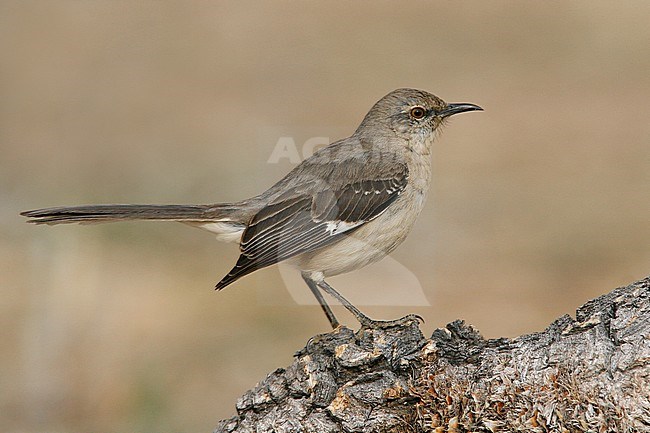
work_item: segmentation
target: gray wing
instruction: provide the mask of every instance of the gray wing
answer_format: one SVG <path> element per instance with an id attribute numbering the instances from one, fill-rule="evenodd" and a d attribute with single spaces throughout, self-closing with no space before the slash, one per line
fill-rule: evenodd
<path id="1" fill-rule="evenodd" d="M 298 185 L 276 198 L 253 217 L 243 234 L 240 245 L 241 254 L 235 267 L 215 287 L 220 290 L 243 276 L 252 272 L 302 253 L 315 250 L 335 241 L 382 214 L 397 198 L 407 185 L 408 179 L 408 170 L 406 164 L 382 161 L 380 170 L 375 166 L 371 170 L 355 167 L 362 172 L 349 173 L 349 163 L 346 172 L 342 172 L 340 167 L 330 171 L 327 177 L 330 182 L 316 182 Z M 364 170 L 367 178 L 346 183 L 346 178 L 359 178 Z"/>

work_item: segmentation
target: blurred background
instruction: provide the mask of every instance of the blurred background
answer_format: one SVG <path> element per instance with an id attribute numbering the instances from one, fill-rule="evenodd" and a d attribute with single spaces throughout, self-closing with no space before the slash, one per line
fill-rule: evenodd
<path id="1" fill-rule="evenodd" d="M 0 430 L 7 432 L 211 431 L 219 419 L 233 415 L 236 398 L 270 371 L 286 365 L 312 335 L 329 331 L 320 307 L 311 305 L 307 287 L 290 284 L 296 274 L 273 267 L 258 272 L 215 294 L 212 287 L 236 262 L 237 245 L 217 243 L 210 234 L 175 223 L 129 223 L 89 226 L 29 227 L 17 212 L 40 207 L 94 203 L 205 203 L 236 200 L 261 192 L 292 167 L 290 157 L 268 162 L 279 143 L 294 143 L 299 153 L 311 138 L 334 140 L 351 134 L 374 102 L 398 86 L 426 89 L 451 102 L 474 102 L 486 111 L 454 117 L 436 145 L 433 157 L 434 181 L 426 207 L 409 239 L 386 261 L 371 270 L 331 279 L 331 283 L 374 318 L 391 319 L 415 312 L 425 318 L 425 335 L 459 317 L 474 325 L 487 337 L 513 336 L 538 331 L 591 298 L 650 274 L 650 5 L 647 1 L 487 2 L 344 2 L 1 1 L 0 11 Z M 344 323 L 358 326 L 339 305 L 335 309 Z M 393 279 L 371 278 L 382 270 Z"/>

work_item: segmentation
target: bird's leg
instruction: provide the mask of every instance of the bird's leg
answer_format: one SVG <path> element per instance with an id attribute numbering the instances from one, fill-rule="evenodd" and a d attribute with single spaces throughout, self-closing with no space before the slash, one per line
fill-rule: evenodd
<path id="1" fill-rule="evenodd" d="M 415 314 L 411 314 L 399 319 L 390 321 L 384 321 L 374 320 L 365 315 L 357 308 L 353 305 L 324 280 L 317 280 L 319 281 L 314 281 L 317 286 L 336 299 L 347 309 L 352 313 L 362 326 L 362 328 L 386 328 L 394 326 L 404 325 L 415 320 L 418 321 L 424 321 L 421 317 Z"/>
<path id="2" fill-rule="evenodd" d="M 320 291 L 316 282 L 312 279 L 306 273 L 302 273 L 302 277 L 318 301 L 321 307 L 328 319 L 333 329 L 335 329 L 341 325 L 336 318 L 333 312 L 329 306 L 326 302 Z"/>
<path id="3" fill-rule="evenodd" d="M 362 326 L 370 325 L 374 321 L 365 315 L 332 287 L 327 283 L 323 280 L 314 282 L 316 285 L 338 301 L 355 316 Z"/>

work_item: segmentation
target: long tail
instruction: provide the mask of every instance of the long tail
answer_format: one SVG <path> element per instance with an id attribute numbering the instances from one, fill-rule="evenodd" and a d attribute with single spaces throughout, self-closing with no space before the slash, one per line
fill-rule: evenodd
<path id="1" fill-rule="evenodd" d="M 87 205 L 83 206 L 49 208 L 22 212 L 21 215 L 29 218 L 28 222 L 38 224 L 95 223 L 99 223 L 132 220 L 160 220 L 190 222 L 213 221 L 218 220 L 220 216 L 228 214 L 229 206 L 211 205 Z"/>

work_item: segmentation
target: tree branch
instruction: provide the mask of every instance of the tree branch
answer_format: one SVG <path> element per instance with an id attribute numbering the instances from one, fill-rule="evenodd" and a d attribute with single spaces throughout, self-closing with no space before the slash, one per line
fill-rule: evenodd
<path id="1" fill-rule="evenodd" d="M 429 340 L 425 338 L 414 320 L 388 329 L 361 329 L 356 333 L 345 327 L 312 338 L 288 368 L 276 370 L 237 401 L 237 416 L 219 423 L 216 432 L 275 432 L 279 433 L 300 432 L 511 432 L 629 432 L 650 431 L 650 281 L 650 277 L 626 287 L 619 288 L 580 307 L 574 319 L 567 315 L 556 320 L 545 331 L 512 339 L 505 338 L 486 340 L 470 326 L 459 320 L 435 331 Z"/>

